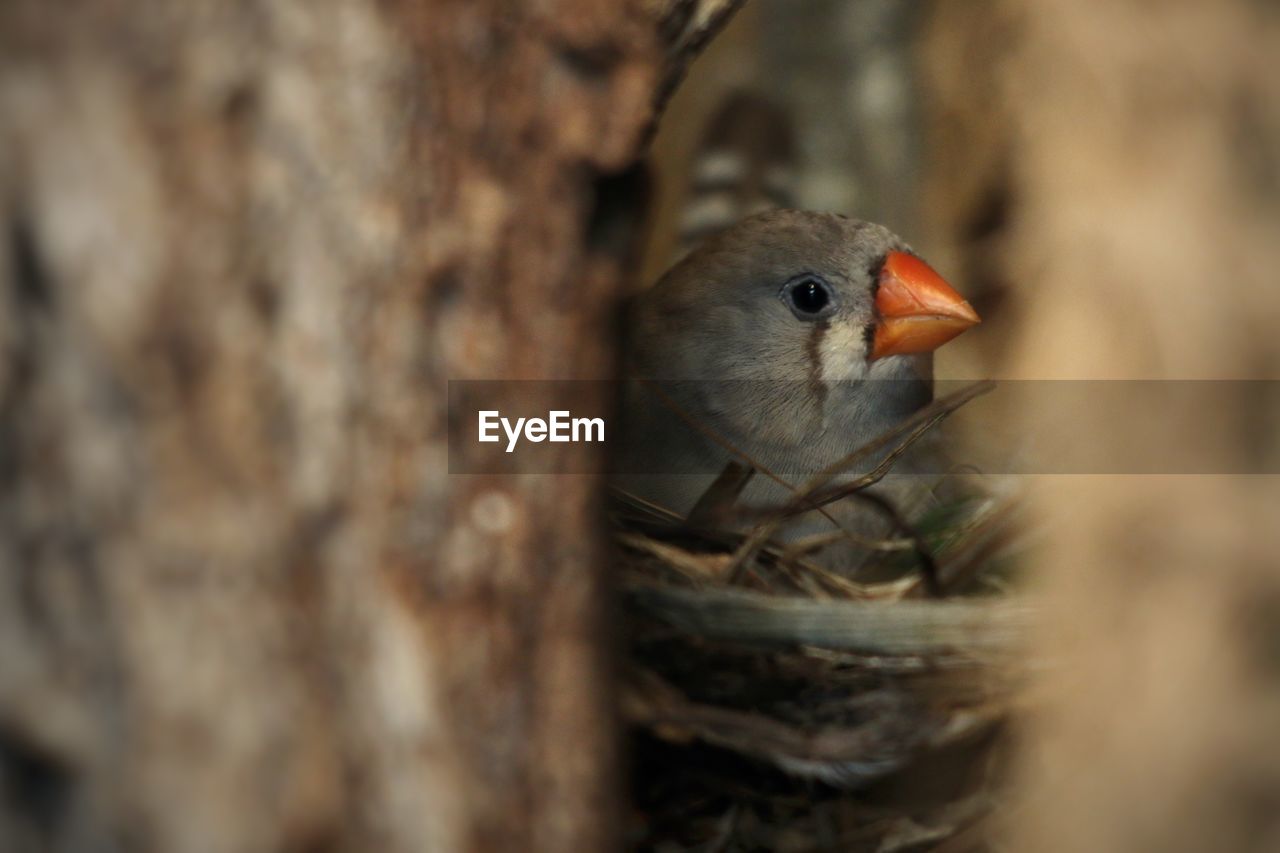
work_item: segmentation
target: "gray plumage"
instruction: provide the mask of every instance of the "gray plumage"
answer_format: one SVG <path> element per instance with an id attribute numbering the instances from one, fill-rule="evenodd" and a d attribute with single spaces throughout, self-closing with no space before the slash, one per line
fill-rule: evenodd
<path id="1" fill-rule="evenodd" d="M 883 432 L 932 398 L 932 353 L 867 358 L 875 319 L 875 292 L 878 270 L 888 252 L 910 250 L 900 238 L 881 226 L 826 213 L 775 210 L 748 218 L 699 247 L 637 298 L 628 322 L 627 375 L 652 380 L 694 380 L 659 383 L 688 417 L 795 485 Z M 623 488 L 684 515 L 734 454 L 671 412 L 645 383 L 632 383 L 626 392 L 624 437 L 617 481 Z M 789 306 L 784 288 L 805 275 L 817 275 L 830 286 L 832 307 L 820 320 L 801 317 Z M 790 492 L 758 474 L 741 497 L 745 504 L 782 503 Z M 885 533 L 884 521 L 861 508 L 841 507 L 841 521 L 862 533 Z M 791 526 L 783 536 L 794 538 L 833 529 L 830 521 L 810 513 Z M 898 479 L 882 488 L 917 504 L 923 490 Z M 899 472 L 919 467 L 920 453 L 900 463 Z M 826 561 L 845 565 L 862 558 L 847 555 Z"/>

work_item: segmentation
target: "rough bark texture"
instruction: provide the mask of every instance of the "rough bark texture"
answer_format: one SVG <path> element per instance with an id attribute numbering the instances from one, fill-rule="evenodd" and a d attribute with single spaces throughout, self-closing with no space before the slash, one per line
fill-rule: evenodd
<path id="1" fill-rule="evenodd" d="M 600 626 L 600 558 L 592 478 L 450 478 L 446 461 L 447 379 L 600 376 L 611 368 L 607 328 L 620 277 L 613 249 L 588 240 L 595 178 L 627 165 L 643 135 L 656 92 L 692 54 L 685 44 L 723 3 L 565 1 L 537 4 L 438 0 L 108 2 L 57 15 L 37 0 L 0 7 L 0 221 L 4 228 L 0 308 L 0 845 L 6 850 L 592 850 L 612 839 L 614 746 Z"/>

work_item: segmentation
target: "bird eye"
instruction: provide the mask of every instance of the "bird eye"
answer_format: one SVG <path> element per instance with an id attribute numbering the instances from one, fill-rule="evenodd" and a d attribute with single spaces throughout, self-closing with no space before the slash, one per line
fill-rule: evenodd
<path id="1" fill-rule="evenodd" d="M 807 274 L 791 281 L 784 287 L 782 295 L 784 300 L 799 319 L 806 320 L 817 319 L 825 315 L 832 302 L 832 293 L 828 284 L 817 275 Z"/>

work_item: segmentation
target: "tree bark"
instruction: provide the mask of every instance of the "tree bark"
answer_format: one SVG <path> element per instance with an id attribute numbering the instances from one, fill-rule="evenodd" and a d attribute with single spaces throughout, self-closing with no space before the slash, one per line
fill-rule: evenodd
<path id="1" fill-rule="evenodd" d="M 612 367 L 610 322 L 622 275 L 616 250 L 590 239 L 595 180 L 630 163 L 661 95 L 734 3 L 562 1 L 542 4 L 428 0 L 112 1 L 56 16 L 38 0 L 0 6 L 0 220 L 4 227 L 0 325 L 0 846 L 7 850 L 593 850 L 615 840 L 615 752 L 593 478 L 449 477 L 447 462 L 447 379 L 604 377 Z"/>

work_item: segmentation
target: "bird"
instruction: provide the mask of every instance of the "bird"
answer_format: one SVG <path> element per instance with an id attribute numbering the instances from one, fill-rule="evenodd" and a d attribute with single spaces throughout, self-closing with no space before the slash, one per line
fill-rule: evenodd
<path id="1" fill-rule="evenodd" d="M 901 238 L 884 226 L 826 212 L 774 208 L 751 216 L 708 238 L 633 300 L 625 323 L 623 433 L 615 483 L 636 496 L 685 517 L 729 461 L 746 461 L 785 482 L 755 475 L 739 497 L 744 505 L 780 504 L 790 495 L 789 489 L 896 425 L 933 398 L 933 351 L 981 321 L 971 304 Z M 798 539 L 831 528 L 832 520 L 810 513 L 782 532 L 782 538 Z M 868 518 L 865 510 L 844 509 L 834 521 L 864 532 L 877 532 L 885 522 Z M 926 470 L 929 463 L 907 456 L 895 470 Z M 844 549 L 826 561 L 843 568 L 858 562 Z M 842 475 L 847 479 L 865 471 L 872 461 Z M 880 487 L 892 493 L 892 479 Z"/>

